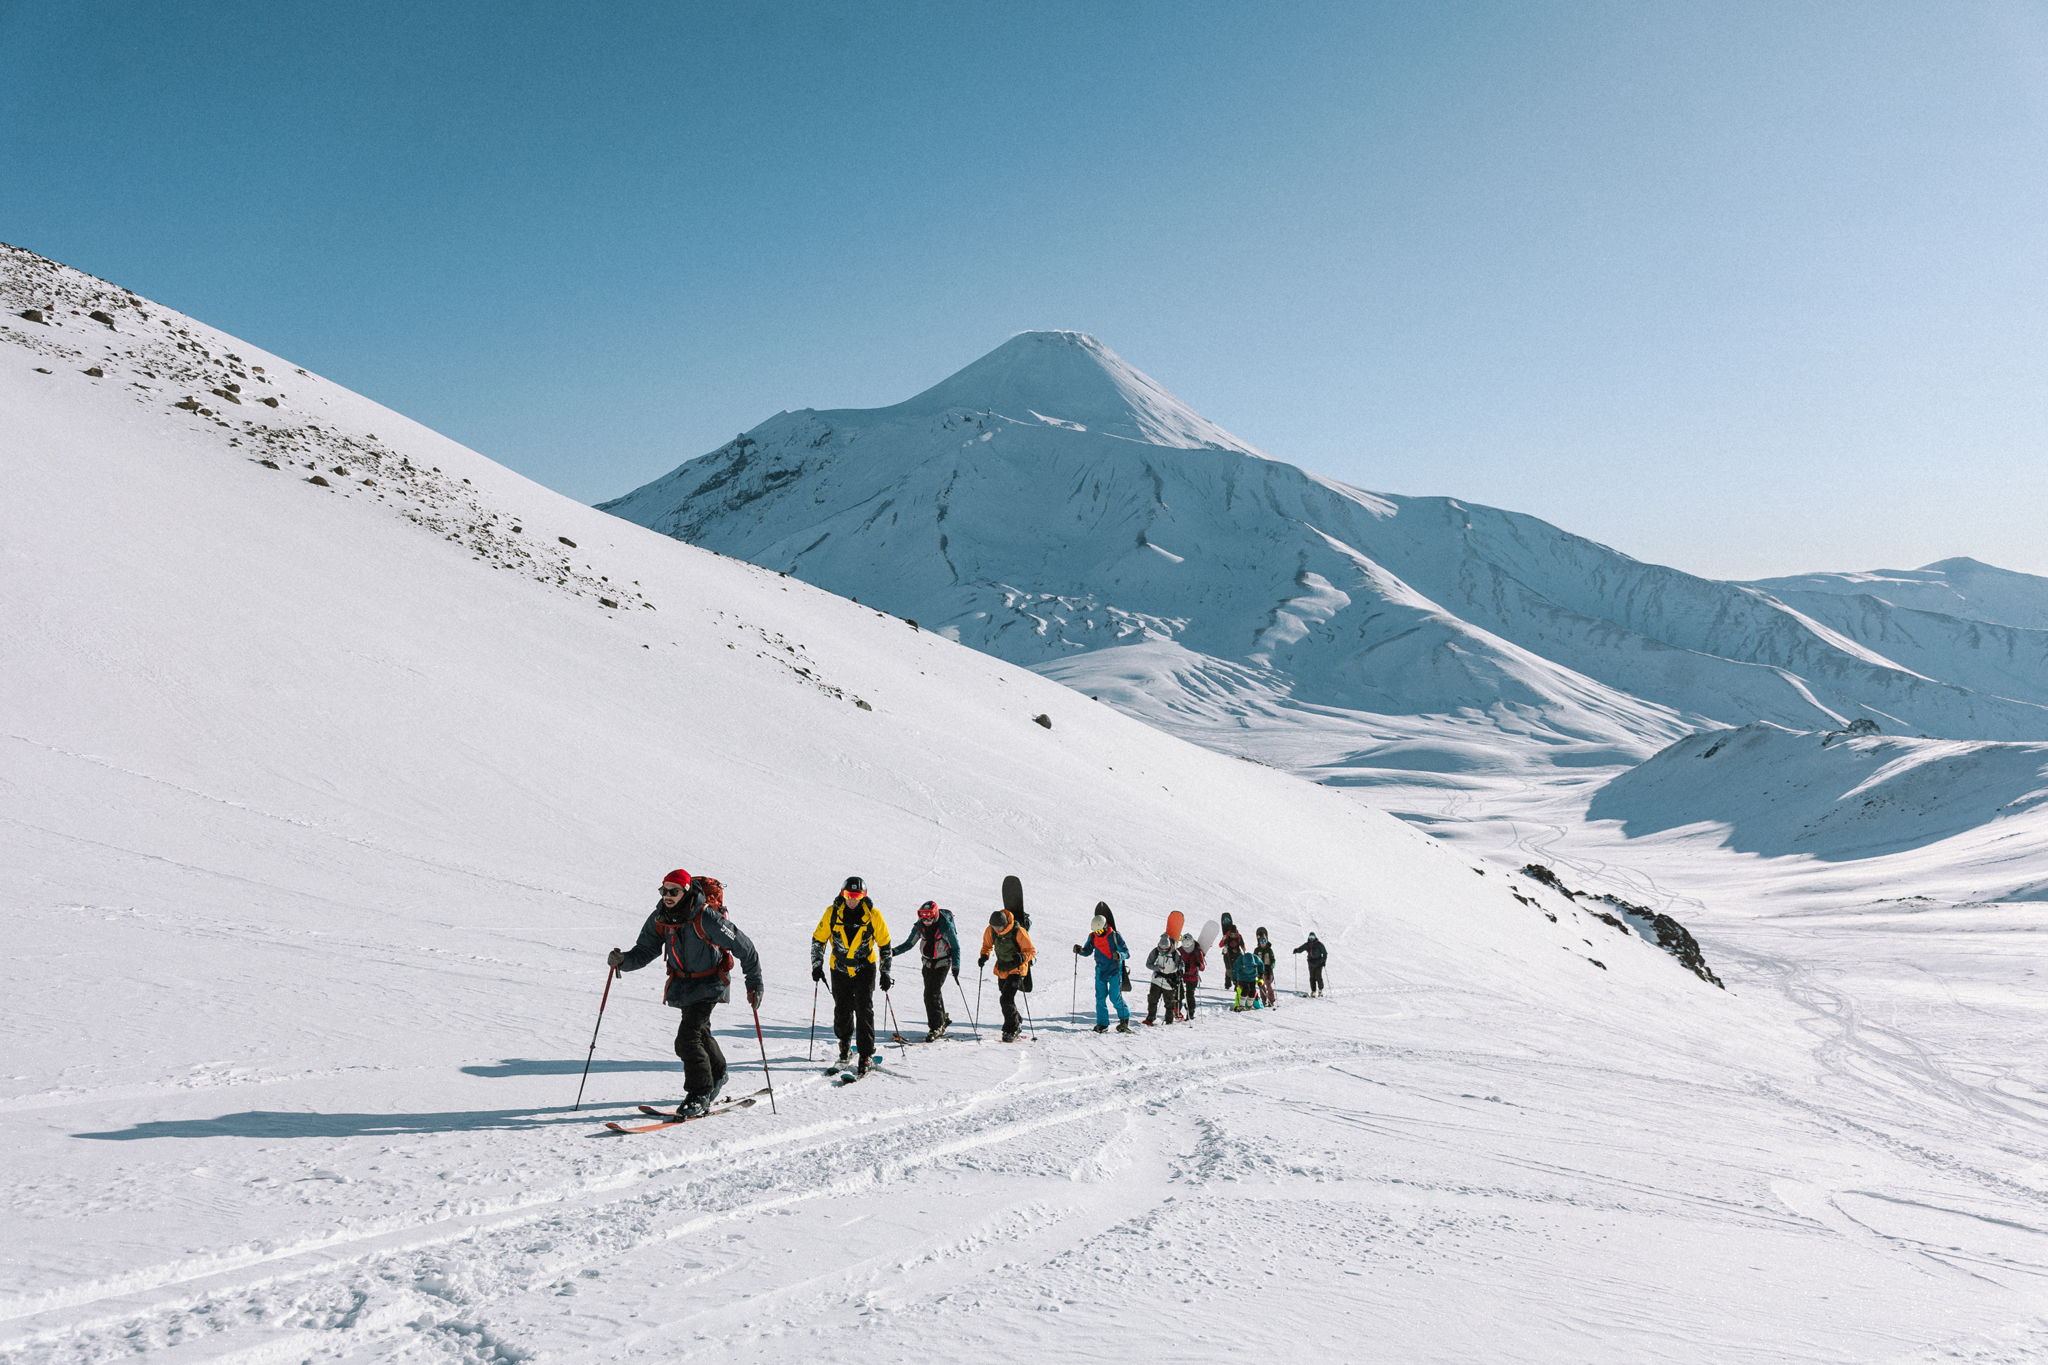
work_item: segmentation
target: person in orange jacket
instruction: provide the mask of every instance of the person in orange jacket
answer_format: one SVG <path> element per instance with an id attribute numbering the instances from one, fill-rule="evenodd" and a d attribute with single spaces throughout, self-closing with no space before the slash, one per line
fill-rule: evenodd
<path id="1" fill-rule="evenodd" d="M 978 964 L 985 968 L 993 955 L 1004 1027 L 1000 1040 L 1007 1043 L 1016 1041 L 1022 1031 L 1022 1022 L 1015 999 L 1018 989 L 1029 989 L 1029 975 L 1036 950 L 1027 932 L 1006 909 L 993 912 L 982 941 Z"/>

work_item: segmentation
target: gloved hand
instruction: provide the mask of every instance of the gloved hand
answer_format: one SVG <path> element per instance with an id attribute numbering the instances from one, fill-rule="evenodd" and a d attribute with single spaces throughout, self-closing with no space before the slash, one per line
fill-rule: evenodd
<path id="1" fill-rule="evenodd" d="M 1088 945 L 1084 944 L 1075 944 L 1073 950 L 1075 956 L 1082 956 L 1086 955 L 1091 951 Z"/>
<path id="2" fill-rule="evenodd" d="M 811 975 L 814 982 L 823 983 L 826 979 L 824 970 L 821 965 L 813 964 Z"/>
<path id="3" fill-rule="evenodd" d="M 620 968 L 624 955 L 621 950 L 614 948 L 608 952 L 607 962 L 609 966 L 614 969 Z"/>
<path id="4" fill-rule="evenodd" d="M 763 991 L 758 989 L 750 989 L 745 993 L 749 1006 L 757 1010 L 763 997 Z"/>
<path id="5" fill-rule="evenodd" d="M 885 970 L 880 975 L 880 988 L 885 994 L 890 991 L 892 982 L 890 974 Z"/>
<path id="6" fill-rule="evenodd" d="M 958 983 L 960 978 L 959 968 L 956 966 L 952 968 L 951 975 L 955 982 Z"/>
<path id="7" fill-rule="evenodd" d="M 977 964 L 979 968 L 985 968 L 990 958 L 986 953 L 979 956 Z"/>

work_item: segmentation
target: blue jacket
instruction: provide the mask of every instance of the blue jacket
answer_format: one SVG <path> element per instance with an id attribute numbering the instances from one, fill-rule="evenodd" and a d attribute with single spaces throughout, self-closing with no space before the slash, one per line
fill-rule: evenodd
<path id="1" fill-rule="evenodd" d="M 892 946 L 892 956 L 899 956 L 921 946 L 919 965 L 957 967 L 961 960 L 958 938 L 951 911 L 940 909 L 934 922 L 918 919 L 915 927 L 907 938 Z"/>
<path id="2" fill-rule="evenodd" d="M 1255 953 L 1247 952 L 1238 957 L 1230 968 L 1230 979 L 1235 984 L 1243 986 L 1255 985 L 1261 978 L 1263 965 Z"/>
<path id="3" fill-rule="evenodd" d="M 1106 929 L 1101 936 L 1092 935 L 1084 943 L 1075 946 L 1076 956 L 1094 956 L 1096 973 L 1099 978 L 1121 978 L 1123 964 L 1130 956 L 1128 947 L 1120 932 L 1114 929 Z M 1109 950 L 1105 953 L 1102 946 L 1105 939 Z"/>
<path id="4" fill-rule="evenodd" d="M 728 982 L 717 973 L 726 952 L 732 953 L 743 970 L 747 990 L 762 990 L 762 975 L 758 955 L 750 940 L 717 909 L 705 907 L 690 919 L 672 923 L 661 921 L 658 913 L 647 918 L 635 946 L 622 956 L 620 971 L 635 971 L 662 956 L 670 972 L 664 995 L 665 1004 L 680 1009 L 709 1002 L 723 1002 L 729 999 Z"/>

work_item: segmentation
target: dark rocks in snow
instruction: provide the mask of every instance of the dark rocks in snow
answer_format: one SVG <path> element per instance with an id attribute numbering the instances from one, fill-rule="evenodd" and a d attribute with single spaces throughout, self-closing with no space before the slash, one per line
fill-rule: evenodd
<path id="1" fill-rule="evenodd" d="M 179 409 L 190 411 L 197 411 L 201 405 L 195 400 L 188 398 L 175 403 L 173 406 Z"/>
<path id="2" fill-rule="evenodd" d="M 1035 723 L 1049 730 L 1052 728 L 1052 722 L 1048 714 L 1039 714 L 1032 718 Z"/>
<path id="3" fill-rule="evenodd" d="M 314 485 L 322 487 L 331 487 L 327 479 L 320 475 L 316 474 L 308 478 L 307 482 Z"/>
<path id="4" fill-rule="evenodd" d="M 274 470 L 281 468 L 276 462 L 268 459 L 258 460 L 258 463 L 267 468 Z"/>
<path id="5" fill-rule="evenodd" d="M 39 324 L 48 325 L 44 312 L 37 308 L 27 308 L 19 311 L 17 315 L 30 322 Z"/>
<path id="6" fill-rule="evenodd" d="M 104 377 L 104 370 L 98 366 L 92 366 L 83 371 L 86 376 L 96 378 Z"/>
<path id="7" fill-rule="evenodd" d="M 1882 733 L 1880 726 L 1873 719 L 1862 717 L 1850 722 L 1845 728 L 1826 732 L 1821 736 L 1821 747 L 1828 747 L 1843 739 L 1878 735 Z"/>
<path id="8" fill-rule="evenodd" d="M 859 709 L 872 712 L 873 708 L 869 703 L 862 699 L 857 698 L 854 703 Z"/>
<path id="9" fill-rule="evenodd" d="M 110 329 L 114 329 L 115 321 L 111 315 L 101 310 L 93 310 L 87 314 L 91 320 L 98 322 Z"/>
<path id="10" fill-rule="evenodd" d="M 601 606 L 606 608 L 615 609 L 619 606 L 618 602 L 614 599 L 601 597 L 599 600 Z"/>
<path id="11" fill-rule="evenodd" d="M 241 401 L 237 395 L 225 388 L 215 388 L 208 391 L 218 397 L 233 404 L 239 405 Z"/>
<path id="12" fill-rule="evenodd" d="M 1676 919 L 1606 893 L 1594 894 L 1574 891 L 1566 886 L 1548 866 L 1532 863 L 1521 868 L 1522 874 L 1576 902 L 1581 899 L 1608 906 L 1620 913 L 1621 918 L 1599 911 L 1593 911 L 1597 918 L 1623 932 L 1633 931 L 1672 956 L 1700 979 L 1724 989 L 1724 985 L 1706 964 L 1702 951 L 1692 934 Z"/>
<path id="13" fill-rule="evenodd" d="M 279 407 L 279 402 L 277 398 L 268 396 L 257 398 L 258 402 L 273 408 Z"/>
<path id="14" fill-rule="evenodd" d="M 559 543 L 570 548 L 577 548 L 577 543 L 565 536 L 558 536 L 557 539 Z"/>

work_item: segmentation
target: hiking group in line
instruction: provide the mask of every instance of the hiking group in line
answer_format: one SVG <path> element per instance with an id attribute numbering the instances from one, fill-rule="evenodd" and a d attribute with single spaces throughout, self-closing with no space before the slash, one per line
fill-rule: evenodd
<path id="1" fill-rule="evenodd" d="M 719 1102 L 729 1072 L 711 1028 L 712 1010 L 729 1000 L 731 974 L 737 962 L 759 1036 L 759 1006 L 764 988 L 759 955 L 751 940 L 727 917 L 722 883 L 675 868 L 661 880 L 658 903 L 629 950 L 612 949 L 606 960 L 615 973 L 635 971 L 661 957 L 668 972 L 663 1002 L 681 1013 L 674 1047 L 683 1067 L 686 1093 L 674 1117 L 701 1118 Z M 811 975 L 815 984 L 830 987 L 837 1070 L 846 1082 L 865 1075 L 879 1063 L 873 994 L 880 985 L 895 1040 L 907 1046 L 889 1001 L 895 959 L 913 954 L 921 974 L 927 1044 L 945 1037 L 952 1022 L 945 993 L 949 980 L 967 1009 L 960 970 L 964 953 L 952 913 L 928 899 L 917 908 L 915 928 L 897 943 L 859 876 L 846 878 L 810 936 Z M 1232 1011 L 1275 1008 L 1276 951 L 1265 927 L 1257 928 L 1250 946 L 1228 912 L 1198 935 L 1182 928 L 1177 911 L 1141 965 L 1150 976 L 1145 1026 L 1192 1021 L 1210 939 L 1221 949 Z M 1037 952 L 1016 878 L 1004 884 L 1004 907 L 991 913 L 979 944 L 978 968 L 994 967 L 1004 1043 L 1015 1043 L 1026 1031 L 1031 993 Z M 1118 1033 L 1134 1032 L 1124 994 L 1131 989 L 1131 951 L 1108 904 L 1098 901 L 1084 941 L 1074 944 L 1076 989 L 1081 960 L 1093 967 L 1095 1033 L 1109 1032 L 1112 1008 Z M 1322 995 L 1327 948 L 1312 931 L 1293 952 L 1308 959 L 1311 997 Z"/>

